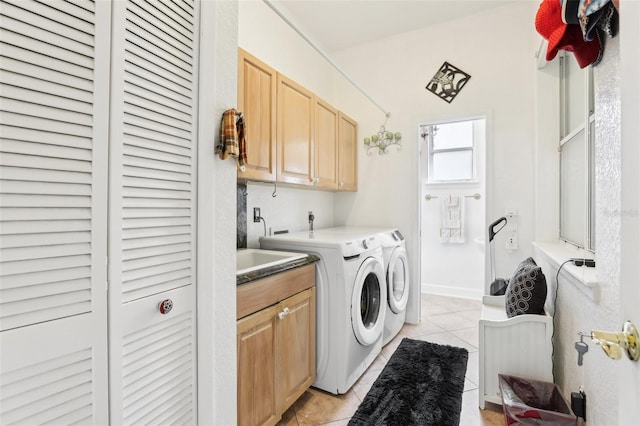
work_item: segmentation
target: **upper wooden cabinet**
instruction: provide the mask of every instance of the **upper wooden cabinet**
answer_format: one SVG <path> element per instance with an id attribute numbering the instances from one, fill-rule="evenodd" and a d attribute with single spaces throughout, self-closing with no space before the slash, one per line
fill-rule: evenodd
<path id="1" fill-rule="evenodd" d="M 318 97 L 312 92 L 283 75 L 239 47 L 238 90 L 238 108 L 245 116 L 247 151 L 247 166 L 245 171 L 238 170 L 238 180 L 275 181 L 330 190 L 357 191 L 357 123 Z"/>
<path id="2" fill-rule="evenodd" d="M 317 98 L 315 106 L 316 121 L 315 130 L 315 160 L 314 164 L 315 174 L 315 186 L 319 188 L 328 189 L 338 189 L 338 120 L 339 112 L 329 104 Z"/>
<path id="3" fill-rule="evenodd" d="M 242 49 L 239 49 L 238 84 L 238 110 L 244 113 L 245 119 L 247 151 L 247 162 L 245 171 L 238 170 L 238 177 L 242 179 L 274 181 L 276 177 L 276 101 L 277 72 L 269 66 Z"/>
<path id="4" fill-rule="evenodd" d="M 278 99 L 277 106 L 277 180 L 281 182 L 307 185 L 314 184 L 313 165 L 314 130 L 315 114 L 315 98 L 314 94 L 298 84 L 278 73 L 277 95 Z"/>
<path id="5" fill-rule="evenodd" d="M 357 123 L 352 119 L 340 112 L 338 116 L 338 189 L 344 191 L 357 191 Z"/>

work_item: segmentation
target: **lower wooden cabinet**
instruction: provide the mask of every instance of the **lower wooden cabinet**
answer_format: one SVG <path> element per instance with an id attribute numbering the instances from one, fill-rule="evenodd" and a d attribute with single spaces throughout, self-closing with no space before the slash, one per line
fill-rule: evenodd
<path id="1" fill-rule="evenodd" d="M 315 287 L 311 287 L 273 305 L 241 319 L 237 323 L 238 377 L 238 425 L 274 425 L 279 421 L 282 415 L 309 387 L 315 380 L 316 365 L 315 360 L 315 317 Z"/>

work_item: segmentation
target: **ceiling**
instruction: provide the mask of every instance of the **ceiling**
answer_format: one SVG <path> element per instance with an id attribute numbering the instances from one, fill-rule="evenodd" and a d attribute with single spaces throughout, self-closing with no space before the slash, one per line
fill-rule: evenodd
<path id="1" fill-rule="evenodd" d="M 285 16 L 316 45 L 326 52 L 333 52 L 402 33 L 437 24 L 504 5 L 517 0 L 310 0 L 265 0 Z"/>

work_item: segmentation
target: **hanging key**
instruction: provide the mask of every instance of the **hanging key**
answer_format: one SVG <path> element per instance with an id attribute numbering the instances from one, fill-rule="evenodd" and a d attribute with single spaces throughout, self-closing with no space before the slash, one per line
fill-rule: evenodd
<path id="1" fill-rule="evenodd" d="M 582 366 L 583 362 L 583 355 L 588 352 L 589 347 L 587 343 L 583 341 L 583 337 L 584 337 L 582 333 L 580 333 L 580 341 L 575 342 L 575 349 L 577 350 L 578 354 L 578 366 Z"/>

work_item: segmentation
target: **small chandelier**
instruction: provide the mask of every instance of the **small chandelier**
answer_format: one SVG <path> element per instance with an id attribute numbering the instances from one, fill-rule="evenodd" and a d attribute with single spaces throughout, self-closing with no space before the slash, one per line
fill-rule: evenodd
<path id="1" fill-rule="evenodd" d="M 387 148 L 391 145 L 397 145 L 398 151 L 402 150 L 402 146 L 400 145 L 401 137 L 401 132 L 395 132 L 386 131 L 385 126 L 382 124 L 378 133 L 364 139 L 364 143 L 367 147 L 367 153 L 370 157 L 372 154 L 371 150 L 378 148 L 378 155 L 386 154 L 389 152 Z"/>

